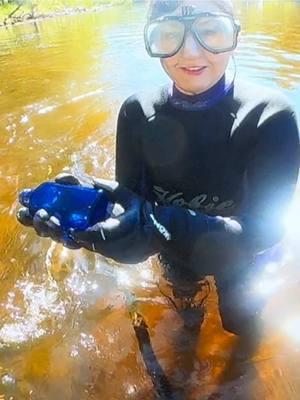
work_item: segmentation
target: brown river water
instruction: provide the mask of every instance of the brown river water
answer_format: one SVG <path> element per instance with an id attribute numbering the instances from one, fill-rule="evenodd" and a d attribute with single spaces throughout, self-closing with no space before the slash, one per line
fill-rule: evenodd
<path id="1" fill-rule="evenodd" d="M 199 400 L 203 399 L 286 400 L 300 398 L 300 271 L 300 219 L 296 200 L 290 212 L 284 262 L 267 266 L 255 284 L 253 294 L 263 292 L 269 297 L 264 311 L 265 333 L 250 357 L 242 362 L 234 359 L 233 354 L 242 346 L 237 337 L 223 330 L 221 326 L 214 284 L 206 302 L 206 314 L 198 337 L 183 329 L 181 321 L 169 297 L 165 295 L 169 289 L 155 260 L 140 265 L 121 267 L 101 257 L 82 250 L 76 251 L 67 250 L 47 239 L 40 239 L 29 229 L 18 224 L 15 218 L 18 191 L 52 178 L 62 170 L 108 177 L 114 176 L 114 153 L 116 114 L 122 100 L 131 93 L 168 81 L 156 60 L 149 59 L 144 50 L 142 35 L 145 12 L 143 3 L 132 6 L 108 8 L 100 13 L 74 15 L 0 29 L 0 317 L 0 400 L 107 400 L 172 398 L 165 386 L 171 386 L 178 399 Z M 300 1 L 252 0 L 240 4 L 239 15 L 243 29 L 241 41 L 236 57 L 237 73 L 249 79 L 282 89 L 300 111 Z M 154 377 L 148 373 L 140 348 L 144 350 L 153 365 Z"/>

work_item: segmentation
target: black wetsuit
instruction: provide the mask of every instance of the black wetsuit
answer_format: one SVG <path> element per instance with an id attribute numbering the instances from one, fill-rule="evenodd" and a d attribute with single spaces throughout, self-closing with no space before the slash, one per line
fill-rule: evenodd
<path id="1" fill-rule="evenodd" d="M 167 85 L 154 91 L 131 96 L 123 105 L 119 115 L 117 133 L 116 178 L 120 182 L 148 200 L 163 205 L 170 204 L 188 208 L 212 216 L 234 217 L 241 223 L 243 230 L 241 243 L 243 250 L 248 249 L 251 255 L 269 248 L 280 241 L 283 235 L 282 218 L 290 202 L 297 180 L 299 165 L 299 138 L 295 114 L 284 96 L 279 92 L 242 81 L 237 79 L 232 90 L 211 107 L 196 111 L 187 111 L 176 108 L 171 101 Z M 190 262 L 197 263 L 199 275 L 213 273 L 209 268 L 210 264 L 206 258 L 206 249 L 211 246 L 214 254 L 215 236 L 207 236 L 203 246 L 203 258 L 201 252 Z M 181 258 L 179 242 L 173 253 L 166 251 L 163 257 L 171 266 L 179 264 L 180 274 L 188 274 L 189 267 L 185 258 Z M 226 250 L 225 258 L 230 259 L 230 251 L 237 252 L 237 248 L 226 242 L 226 232 L 223 232 L 225 247 L 216 247 L 220 261 L 225 259 L 221 251 Z M 222 265 L 217 277 L 222 281 Z"/>

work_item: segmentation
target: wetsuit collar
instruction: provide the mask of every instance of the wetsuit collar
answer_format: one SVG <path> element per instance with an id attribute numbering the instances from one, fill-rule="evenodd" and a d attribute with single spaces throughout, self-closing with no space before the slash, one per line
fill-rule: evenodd
<path id="1" fill-rule="evenodd" d="M 170 102 L 175 108 L 188 111 L 195 111 L 207 109 L 212 107 L 228 94 L 232 89 L 234 85 L 234 78 L 230 73 L 226 73 L 215 85 L 206 91 L 202 93 L 194 95 L 188 95 L 183 93 L 176 88 L 175 84 L 172 85 L 169 90 L 169 98 Z"/>

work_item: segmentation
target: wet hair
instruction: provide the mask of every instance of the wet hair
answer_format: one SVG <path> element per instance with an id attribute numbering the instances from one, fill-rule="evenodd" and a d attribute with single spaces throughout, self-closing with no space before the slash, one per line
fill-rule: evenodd
<path id="1" fill-rule="evenodd" d="M 177 9 L 180 5 L 184 3 L 184 0 L 151 0 L 148 15 L 148 20 L 153 20 L 169 13 L 171 13 Z M 219 7 L 221 11 L 225 13 L 233 16 L 234 14 L 233 5 L 231 0 L 210 0 L 214 3 Z"/>

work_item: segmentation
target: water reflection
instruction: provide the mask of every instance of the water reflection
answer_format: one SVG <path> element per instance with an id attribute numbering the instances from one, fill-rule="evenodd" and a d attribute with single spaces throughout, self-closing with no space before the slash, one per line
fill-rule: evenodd
<path id="1" fill-rule="evenodd" d="M 154 398 L 152 381 L 146 370 L 129 313 L 144 317 L 155 355 L 171 384 L 183 387 L 187 399 L 231 398 L 242 399 L 298 399 L 300 391 L 298 375 L 299 362 L 296 351 L 299 345 L 299 296 L 298 292 L 299 272 L 297 267 L 299 258 L 299 207 L 296 200 L 290 215 L 283 263 L 266 263 L 264 272 L 253 285 L 253 296 L 266 296 L 268 300 L 264 313 L 266 335 L 259 344 L 254 343 L 254 354 L 242 363 L 234 357 L 250 347 L 222 329 L 219 316 L 215 289 L 208 296 L 205 316 L 199 335 L 186 334 L 179 315 L 157 284 L 161 277 L 159 267 L 154 262 L 144 265 L 120 267 L 101 257 L 82 251 L 68 251 L 46 239 L 40 240 L 33 233 L 17 224 L 14 216 L 18 190 L 53 177 L 64 169 L 81 174 L 90 173 L 105 177 L 113 177 L 115 116 L 121 101 L 127 96 L 141 89 L 150 90 L 154 84 L 166 83 L 166 79 L 157 60 L 150 60 L 143 49 L 142 33 L 145 8 L 141 3 L 133 7 L 111 8 L 100 14 L 74 16 L 7 28 L 0 31 L 0 66 L 1 70 L 0 127 L 2 134 L 0 138 L 0 237 L 1 249 L 0 272 L 1 281 L 0 300 L 0 357 L 1 367 L 0 394 L 3 398 L 50 400 L 57 398 L 72 399 L 107 399 Z M 246 1 L 238 10 L 243 29 L 236 61 L 239 75 L 282 89 L 299 110 L 300 103 L 300 36 L 299 3 L 292 1 Z M 181 332 L 181 347 L 173 347 Z"/>
<path id="2" fill-rule="evenodd" d="M 300 79 L 299 75 L 300 65 L 300 61 L 299 57 L 300 51 L 300 35 L 299 5 L 293 1 L 269 1 L 260 3 L 261 12 L 257 12 L 257 4 L 250 2 L 248 3 L 247 12 L 243 11 L 241 17 L 243 29 L 238 60 L 242 73 L 249 78 L 253 77 L 262 83 L 266 83 L 271 86 L 278 86 L 289 90 L 288 94 L 293 100 L 298 107 L 299 105 Z"/>

